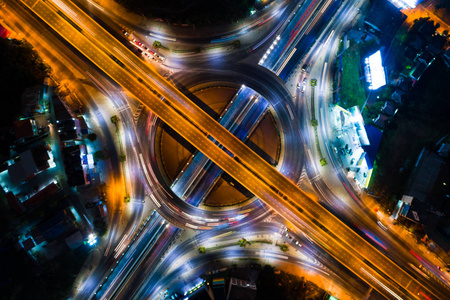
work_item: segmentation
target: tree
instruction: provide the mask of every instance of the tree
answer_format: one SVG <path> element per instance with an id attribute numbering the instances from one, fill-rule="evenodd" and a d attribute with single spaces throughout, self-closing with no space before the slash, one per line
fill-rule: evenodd
<path id="1" fill-rule="evenodd" d="M 94 133 L 89 133 L 87 137 L 89 141 L 93 142 L 97 139 L 97 135 Z"/>
<path id="2" fill-rule="evenodd" d="M 118 121 L 119 120 L 117 115 L 115 115 L 110 118 L 111 123 L 114 123 L 112 124 L 117 125 Z"/>
<path id="3" fill-rule="evenodd" d="M 249 246 L 250 244 L 245 238 L 241 238 L 238 242 L 238 243 L 240 247 L 244 247 L 248 244 Z"/>
<path id="4" fill-rule="evenodd" d="M 96 232 L 97 236 L 102 237 L 107 233 L 107 224 L 105 220 L 103 219 L 98 219 L 94 220 L 94 231 Z"/>
<path id="5" fill-rule="evenodd" d="M 94 156 L 94 161 L 97 161 L 105 159 L 105 155 L 104 155 L 103 151 L 99 150 L 100 151 L 96 151 L 93 156 Z"/>
<path id="6" fill-rule="evenodd" d="M 121 162 L 125 162 L 126 160 L 126 155 L 122 154 L 121 156 L 120 154 L 120 160 Z"/>
<path id="7" fill-rule="evenodd" d="M 366 107 L 368 108 L 364 110 L 363 114 L 365 123 L 369 123 L 373 120 L 372 119 L 376 118 L 378 114 L 380 114 L 382 106 L 383 108 L 384 102 L 382 101 L 378 101 L 369 106 Z"/>
<path id="8" fill-rule="evenodd" d="M 162 43 L 160 42 L 156 40 L 155 40 L 153 44 L 153 47 L 155 48 L 159 48 L 163 45 L 160 44 Z"/>
<path id="9" fill-rule="evenodd" d="M 288 246 L 286 244 L 282 244 L 281 246 L 280 244 L 280 249 L 281 251 L 286 252 L 288 251 Z"/>
<path id="10" fill-rule="evenodd" d="M 199 253 L 202 254 L 206 253 L 206 248 L 205 247 L 201 247 L 199 248 L 198 249 Z"/>

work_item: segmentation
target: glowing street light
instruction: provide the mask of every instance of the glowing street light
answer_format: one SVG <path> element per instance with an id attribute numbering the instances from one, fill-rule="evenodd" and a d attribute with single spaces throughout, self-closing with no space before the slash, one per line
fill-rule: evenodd
<path id="1" fill-rule="evenodd" d="M 95 234 L 91 233 L 92 234 L 89 234 L 87 242 L 90 246 L 92 246 L 97 243 L 97 239 Z"/>

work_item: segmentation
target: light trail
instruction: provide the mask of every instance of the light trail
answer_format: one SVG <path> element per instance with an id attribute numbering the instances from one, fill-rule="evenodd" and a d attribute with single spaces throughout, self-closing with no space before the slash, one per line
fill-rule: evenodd
<path id="1" fill-rule="evenodd" d="M 402 298 L 386 286 L 377 279 L 367 271 L 363 268 L 361 268 L 361 271 L 364 273 L 379 285 L 382 287 L 398 300 L 403 300 L 403 298 Z"/>
<path id="2" fill-rule="evenodd" d="M 282 65 L 279 69 L 276 74 L 278 76 L 282 71 L 289 61 L 296 51 L 298 49 L 294 48 L 285 60 Z"/>

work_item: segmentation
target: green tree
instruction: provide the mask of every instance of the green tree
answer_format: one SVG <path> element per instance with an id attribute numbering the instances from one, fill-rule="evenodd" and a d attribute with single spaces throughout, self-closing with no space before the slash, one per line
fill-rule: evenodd
<path id="1" fill-rule="evenodd" d="M 250 245 L 250 241 L 249 243 L 245 238 L 241 238 L 238 242 L 239 246 L 241 247 L 245 247 L 247 244 Z"/>
<path id="2" fill-rule="evenodd" d="M 155 48 L 159 48 L 163 45 L 160 44 L 162 43 L 158 41 L 156 39 L 153 43 L 153 47 Z"/>
<path id="3" fill-rule="evenodd" d="M 381 109 L 384 104 L 384 102 L 382 101 L 378 101 L 371 105 L 366 108 L 363 113 L 365 123 L 369 124 L 370 123 L 373 121 L 371 120 L 378 116 L 381 112 Z"/>
<path id="4" fill-rule="evenodd" d="M 106 235 L 107 231 L 107 224 L 105 220 L 103 219 L 97 219 L 95 220 L 94 221 L 94 231 L 95 231 L 97 236 L 102 237 Z"/>
<path id="5" fill-rule="evenodd" d="M 97 139 L 97 135 L 95 133 L 91 133 L 87 135 L 87 139 L 92 142 L 93 142 Z"/>
<path id="6" fill-rule="evenodd" d="M 206 248 L 204 247 L 199 247 L 198 250 L 200 254 L 202 254 L 206 253 Z"/>
<path id="7" fill-rule="evenodd" d="M 97 151 L 93 154 L 94 160 L 95 161 L 104 160 L 105 158 L 104 152 L 100 150 L 98 151 Z"/>
<path id="8" fill-rule="evenodd" d="M 280 244 L 280 249 L 281 251 L 286 252 L 288 251 L 288 246 L 286 244 L 282 244 L 281 246 Z"/>
<path id="9" fill-rule="evenodd" d="M 117 115 L 115 115 L 110 118 L 111 123 L 114 123 L 112 124 L 117 125 L 119 119 Z"/>

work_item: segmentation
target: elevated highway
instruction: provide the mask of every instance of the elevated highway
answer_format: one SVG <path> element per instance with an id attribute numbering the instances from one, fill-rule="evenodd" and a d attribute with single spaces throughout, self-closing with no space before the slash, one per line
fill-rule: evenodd
<path id="1" fill-rule="evenodd" d="M 29 8 L 111 78 L 127 89 L 170 126 L 207 156 L 221 168 L 232 176 L 254 194 L 263 200 L 293 225 L 309 233 L 311 238 L 344 265 L 372 286 L 388 299 L 423 299 L 422 295 L 434 299 L 446 299 L 446 291 L 424 288 L 425 284 L 404 271 L 320 205 L 312 200 L 295 185 L 257 155 L 208 115 L 196 106 L 173 86 L 142 62 L 87 16 L 69 2 L 36 0 L 21 0 Z"/>

